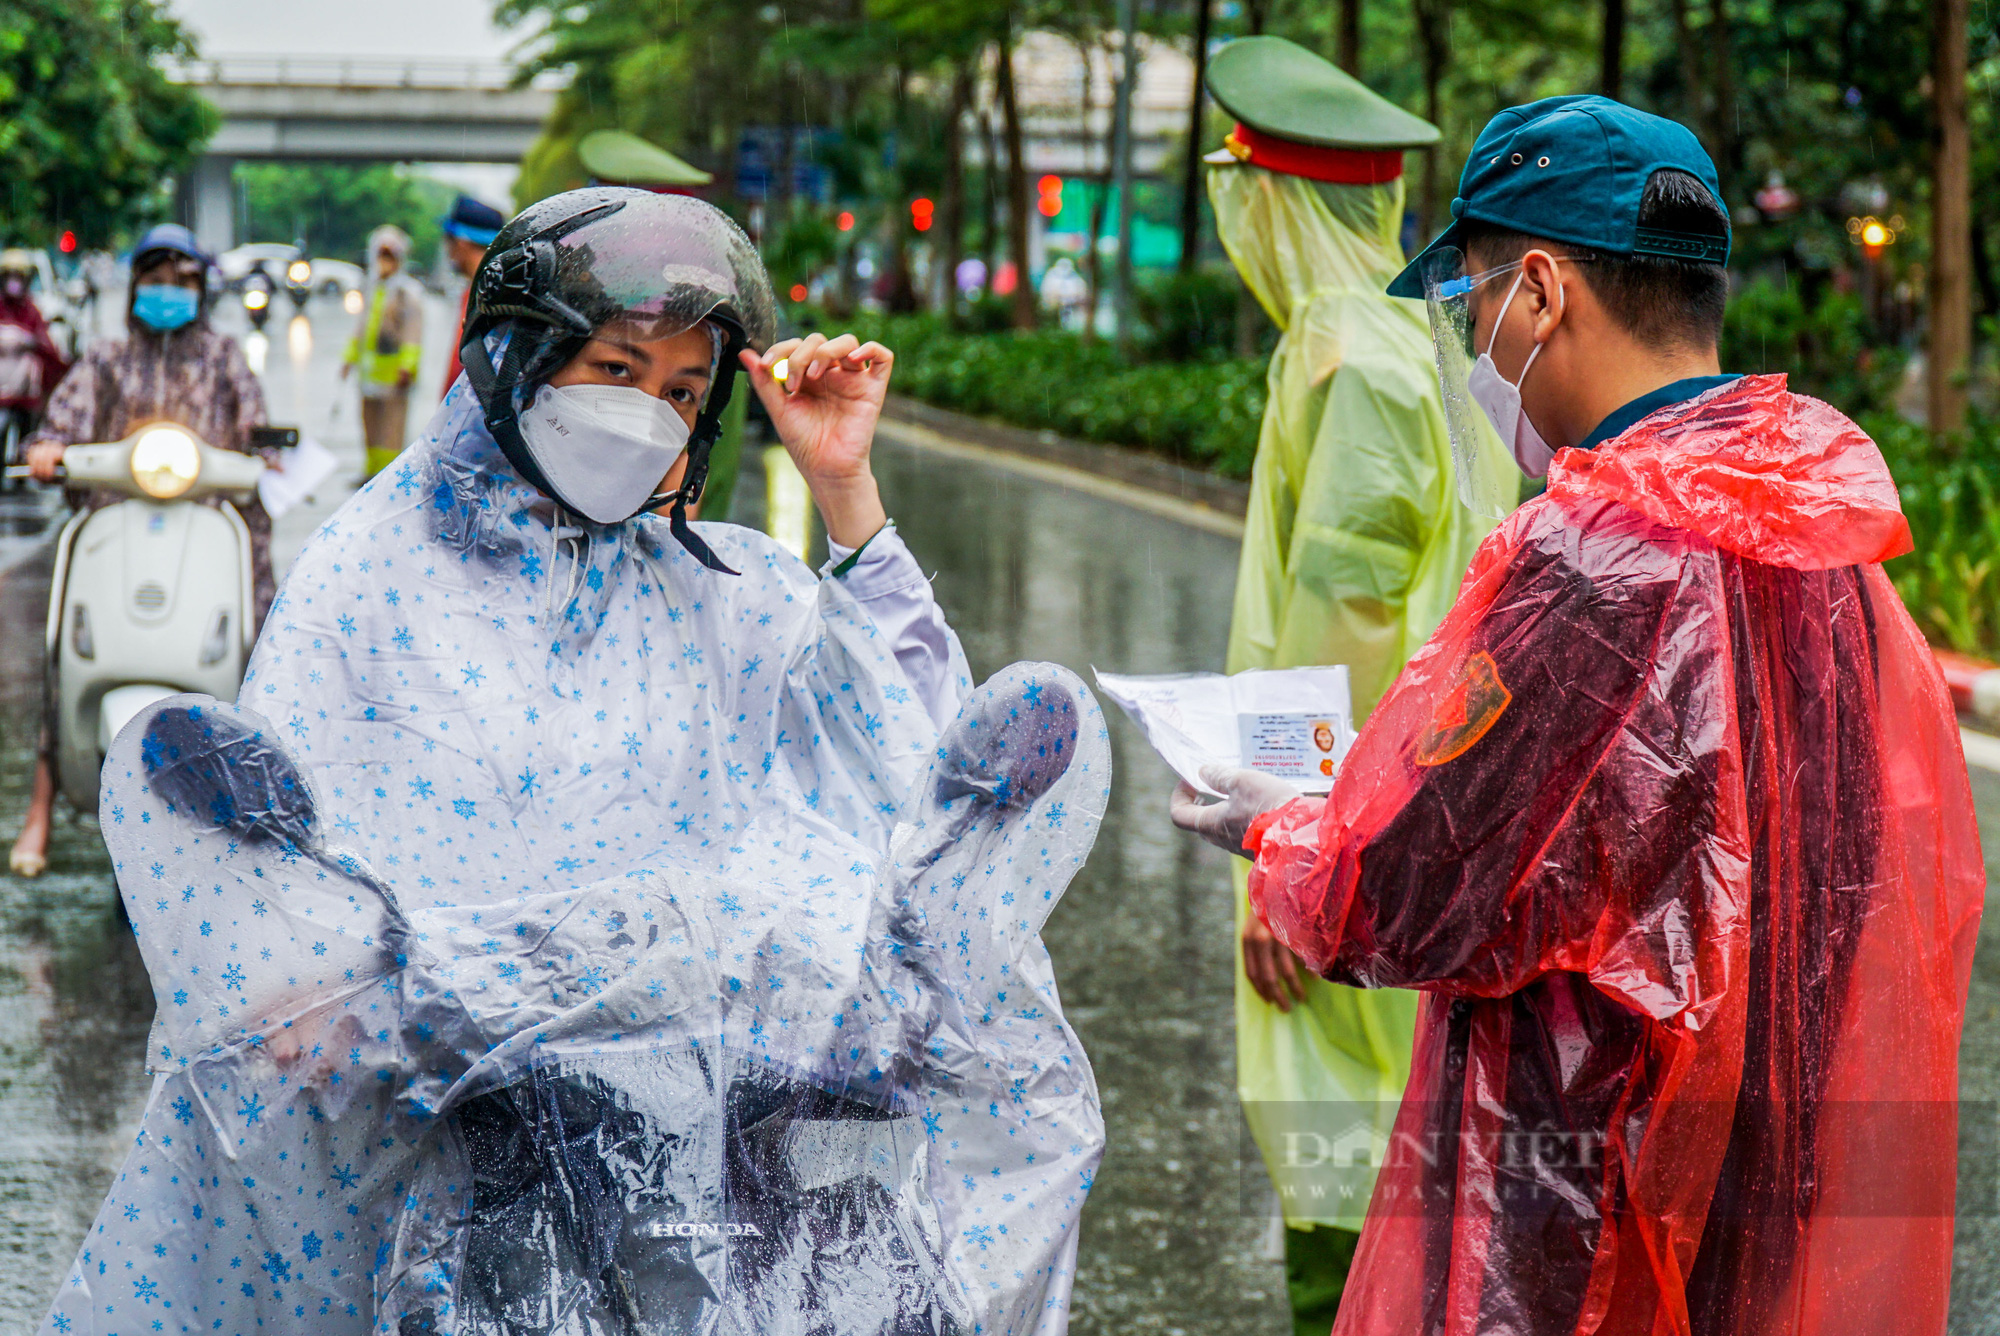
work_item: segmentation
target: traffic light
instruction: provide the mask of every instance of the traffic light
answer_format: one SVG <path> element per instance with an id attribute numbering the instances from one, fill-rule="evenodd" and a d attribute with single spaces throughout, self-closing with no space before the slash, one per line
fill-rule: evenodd
<path id="1" fill-rule="evenodd" d="M 77 248 L 78 243 L 75 233 L 71 230 L 66 230 L 61 233 L 58 243 L 58 248 L 63 255 L 73 253 Z"/>
<path id="2" fill-rule="evenodd" d="M 926 232 L 932 226 L 935 208 L 933 201 L 927 198 L 920 197 L 913 200 L 910 205 L 912 228 L 918 232 Z"/>
<path id="3" fill-rule="evenodd" d="M 1862 248 L 1866 257 L 1871 261 L 1879 259 L 1886 248 L 1897 241 L 1902 221 L 1899 215 L 1885 223 L 1873 216 L 1850 218 L 1847 222 L 1847 230 L 1852 240 Z"/>
<path id="4" fill-rule="evenodd" d="M 855 217 L 853 213 L 848 211 L 842 211 L 837 216 L 836 223 L 838 231 L 845 233 L 852 230 L 855 224 Z"/>
<path id="5" fill-rule="evenodd" d="M 1038 184 L 1039 195 L 1038 210 L 1044 217 L 1055 218 L 1062 212 L 1063 204 L 1062 197 L 1063 179 L 1057 175 L 1049 174 L 1040 178 Z"/>

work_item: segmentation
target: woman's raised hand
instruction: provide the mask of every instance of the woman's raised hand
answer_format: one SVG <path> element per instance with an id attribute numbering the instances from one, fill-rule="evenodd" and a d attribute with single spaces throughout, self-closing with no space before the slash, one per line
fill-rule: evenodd
<path id="1" fill-rule="evenodd" d="M 862 343 L 851 333 L 829 339 L 816 331 L 802 339 L 783 340 L 760 355 L 745 350 L 741 362 L 786 448 L 811 489 L 832 540 L 852 549 L 866 542 L 887 522 L 870 466 L 871 443 L 892 369 L 893 354 L 877 342 Z M 785 379 L 776 380 L 772 370 L 784 362 Z"/>

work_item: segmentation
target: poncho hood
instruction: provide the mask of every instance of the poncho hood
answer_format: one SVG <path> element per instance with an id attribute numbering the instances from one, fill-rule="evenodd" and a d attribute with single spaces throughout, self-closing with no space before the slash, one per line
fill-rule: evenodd
<path id="1" fill-rule="evenodd" d="M 1723 549 L 1762 563 L 1799 570 L 1818 570 L 1885 561 L 1913 550 L 1913 543 L 1893 479 L 1875 443 L 1853 422 L 1823 401 L 1788 392 L 1784 375 L 1750 375 L 1654 413 L 1594 450 L 1559 451 L 1550 468 L 1548 494 L 1559 499 L 1592 496 L 1617 501 L 1660 523 L 1696 533 Z"/>

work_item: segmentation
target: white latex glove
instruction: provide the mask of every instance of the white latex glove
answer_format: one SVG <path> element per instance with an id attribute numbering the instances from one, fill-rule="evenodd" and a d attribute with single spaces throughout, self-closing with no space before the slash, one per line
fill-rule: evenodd
<path id="1" fill-rule="evenodd" d="M 1225 851 L 1246 857 L 1243 843 L 1252 822 L 1264 812 L 1282 807 L 1302 796 L 1297 789 L 1288 783 L 1250 769 L 1217 766 L 1201 770 L 1202 781 L 1226 797 L 1221 802 L 1207 802 L 1186 782 L 1179 783 L 1170 800 L 1170 816 L 1176 826 L 1195 833 Z"/>

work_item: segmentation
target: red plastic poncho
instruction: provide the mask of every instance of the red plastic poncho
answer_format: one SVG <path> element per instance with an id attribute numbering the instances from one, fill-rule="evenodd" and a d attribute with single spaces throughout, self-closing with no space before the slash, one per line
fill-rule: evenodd
<path id="1" fill-rule="evenodd" d="M 1878 563 L 1911 547 L 1893 483 L 1873 443 L 1841 414 L 1769 377 L 1747 377 L 1653 415 L 1595 451 L 1558 454 L 1547 493 L 1504 522 L 1476 556 L 1454 609 L 1368 721 L 1329 800 L 1291 803 L 1253 830 L 1252 901 L 1280 938 L 1329 979 L 1424 990 L 1412 1075 L 1335 1331 L 1340 1336 L 1501 1336 L 1942 1332 L 1946 1318 L 1956 1161 L 1956 1050 L 1985 879 L 1954 711 L 1932 658 Z"/>

